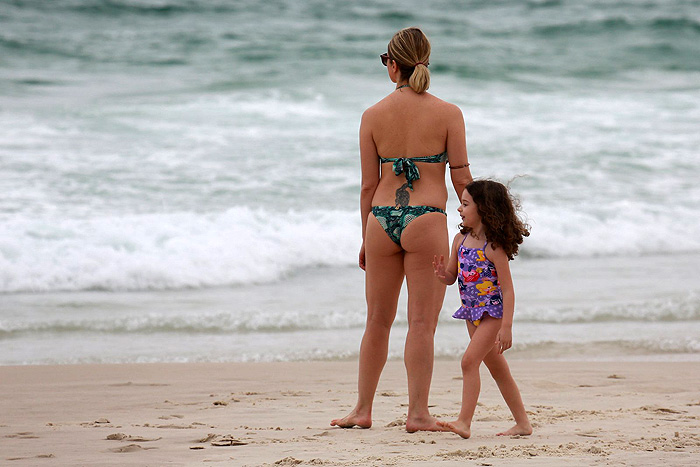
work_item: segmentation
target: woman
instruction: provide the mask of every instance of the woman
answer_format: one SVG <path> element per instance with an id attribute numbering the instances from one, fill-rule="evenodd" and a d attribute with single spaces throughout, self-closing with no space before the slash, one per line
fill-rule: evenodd
<path id="1" fill-rule="evenodd" d="M 452 184 L 458 196 L 472 179 L 468 166 L 464 122 L 460 109 L 427 93 L 430 81 L 429 69 L 430 42 L 419 28 L 407 28 L 396 33 L 389 43 L 387 53 L 380 56 L 396 89 L 382 100 L 364 112 L 360 129 L 360 143 L 362 182 L 360 198 L 363 240 L 358 262 L 366 274 L 367 321 L 360 351 L 357 405 L 346 417 L 330 422 L 333 426 L 370 428 L 372 421 L 372 404 L 379 379 L 387 357 L 390 328 L 395 318 L 400 289 L 405 276 L 408 289 L 408 327 L 404 356 L 408 379 L 409 408 L 406 429 L 409 433 L 421 430 L 440 431 L 439 427 L 427 408 L 433 365 L 433 338 L 446 287 L 434 277 L 432 263 L 434 256 L 448 255 L 448 236 L 445 208 L 448 195 L 445 180 L 446 161 L 449 165 Z"/>

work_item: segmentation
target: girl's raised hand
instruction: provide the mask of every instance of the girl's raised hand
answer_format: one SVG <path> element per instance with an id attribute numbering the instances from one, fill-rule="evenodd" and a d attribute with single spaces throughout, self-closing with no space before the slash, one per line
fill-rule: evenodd
<path id="1" fill-rule="evenodd" d="M 433 262 L 434 274 L 440 279 L 445 279 L 446 277 L 445 271 L 444 256 L 442 255 L 438 258 L 435 254 Z"/>

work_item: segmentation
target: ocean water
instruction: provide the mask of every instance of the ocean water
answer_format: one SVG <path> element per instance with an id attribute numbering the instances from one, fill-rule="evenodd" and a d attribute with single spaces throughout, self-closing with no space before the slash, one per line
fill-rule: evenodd
<path id="1" fill-rule="evenodd" d="M 256 361 L 356 358 L 364 321 L 363 274 L 355 265 L 360 242 L 358 128 L 362 111 L 394 89 L 378 59 L 394 31 L 413 24 L 422 27 L 433 43 L 431 93 L 460 106 L 465 117 L 472 174 L 511 182 L 533 229 L 513 267 L 518 299 L 513 358 L 553 358 L 700 359 L 700 153 L 700 0 L 601 1 L 389 1 L 59 0 L 0 0 L 0 364 L 159 361 Z M 467 342 L 463 325 L 451 319 L 458 291 L 449 288 L 436 340 L 438 357 L 458 357 Z M 402 309 L 391 341 L 391 357 L 400 358 L 406 319 Z M 456 196 L 450 195 L 448 225 L 458 224 Z"/>

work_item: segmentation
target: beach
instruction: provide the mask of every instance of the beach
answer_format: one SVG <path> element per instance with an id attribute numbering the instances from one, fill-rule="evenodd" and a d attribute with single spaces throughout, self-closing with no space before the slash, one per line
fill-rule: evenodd
<path id="1" fill-rule="evenodd" d="M 700 167 L 699 4 L 693 0 L 626 2 L 531 0 L 524 2 L 460 1 L 355 2 L 224 0 L 0 0 L 0 447 L 0 465 L 272 465 L 630 465 L 693 465 L 699 455 L 700 393 Z M 354 404 L 359 349 L 366 318 L 364 274 L 357 266 L 363 231 L 358 201 L 361 186 L 358 129 L 364 111 L 396 89 L 379 59 L 396 30 L 420 26 L 431 40 L 429 94 L 459 106 L 464 116 L 471 174 L 504 182 L 519 199 L 530 231 L 511 267 L 516 293 L 512 348 L 506 354 L 535 428 L 532 436 L 504 439 L 494 434 L 511 426 L 508 411 L 486 373 L 471 440 L 447 433 L 405 433 L 407 387 L 402 358 L 408 324 L 406 290 L 402 290 L 389 344 L 389 359 L 377 393 L 372 429 L 332 429 L 329 420 L 345 415 Z M 459 359 L 469 341 L 463 322 L 450 317 L 459 306 L 458 291 L 448 288 L 436 331 L 431 411 L 442 420 L 456 416 L 460 399 Z M 459 194 L 450 190 L 446 207 L 450 238 L 457 233 Z"/>
<path id="2" fill-rule="evenodd" d="M 511 365 L 535 430 L 531 436 L 504 438 L 494 434 L 511 426 L 512 420 L 492 380 L 482 371 L 482 392 L 473 427 L 472 438 L 465 440 L 452 433 L 405 432 L 407 398 L 405 373 L 401 362 L 388 363 L 379 385 L 374 412 L 374 425 L 368 430 L 329 427 L 329 420 L 347 412 L 355 402 L 356 362 L 296 362 L 274 363 L 17 366 L 0 368 L 0 436 L 2 465 L 99 466 L 148 465 L 321 465 L 472 466 L 565 465 L 696 466 L 700 446 L 700 362 L 516 362 Z M 461 379 L 458 361 L 436 361 L 431 393 L 431 413 L 447 421 L 459 411 Z"/>

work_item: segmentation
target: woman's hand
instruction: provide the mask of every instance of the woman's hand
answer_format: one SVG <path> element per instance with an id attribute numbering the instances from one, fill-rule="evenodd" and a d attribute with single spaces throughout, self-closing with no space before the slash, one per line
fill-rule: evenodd
<path id="1" fill-rule="evenodd" d="M 433 264 L 434 272 L 437 278 L 444 282 L 446 279 L 446 271 L 444 259 L 443 255 L 439 256 L 441 257 L 434 256 Z"/>
<path id="2" fill-rule="evenodd" d="M 363 241 L 359 254 L 359 267 L 364 271 L 366 266 L 365 263 L 365 245 Z"/>
<path id="3" fill-rule="evenodd" d="M 512 328 L 508 326 L 502 326 L 499 331 L 497 335 L 495 344 L 497 348 L 499 354 L 501 354 L 507 350 L 512 347 Z"/>

